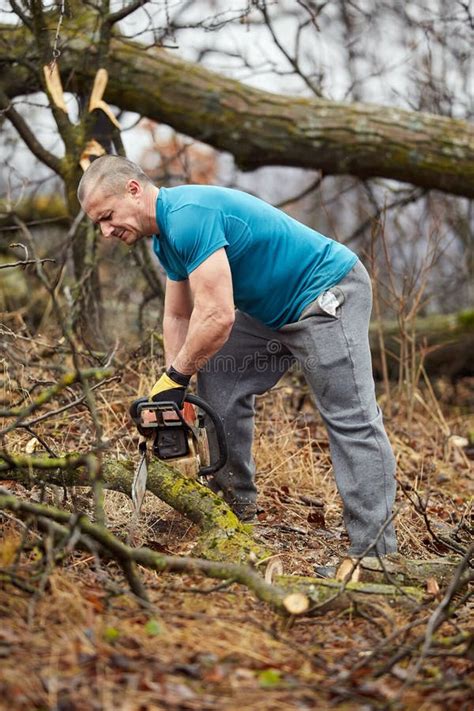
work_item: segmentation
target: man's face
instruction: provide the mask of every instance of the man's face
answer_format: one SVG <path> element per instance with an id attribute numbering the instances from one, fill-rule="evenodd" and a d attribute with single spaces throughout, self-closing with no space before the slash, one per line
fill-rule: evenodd
<path id="1" fill-rule="evenodd" d="M 129 181 L 123 194 L 111 194 L 99 189 L 87 195 L 84 205 L 84 209 L 91 220 L 100 226 L 103 235 L 107 238 L 116 238 L 131 246 L 145 235 L 143 228 L 143 188 L 135 181 Z"/>

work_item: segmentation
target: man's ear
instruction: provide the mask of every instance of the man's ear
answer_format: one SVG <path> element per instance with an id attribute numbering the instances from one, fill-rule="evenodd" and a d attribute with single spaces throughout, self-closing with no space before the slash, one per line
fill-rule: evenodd
<path id="1" fill-rule="evenodd" d="M 135 179 L 130 179 L 126 184 L 126 192 L 130 194 L 133 197 L 140 197 L 143 192 L 143 188 L 140 182 Z"/>

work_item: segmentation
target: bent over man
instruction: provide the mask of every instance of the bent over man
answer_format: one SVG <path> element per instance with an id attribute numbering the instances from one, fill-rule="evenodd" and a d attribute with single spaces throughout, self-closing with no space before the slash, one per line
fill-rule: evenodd
<path id="1" fill-rule="evenodd" d="M 90 218 L 99 225 L 104 236 L 117 238 L 129 245 L 147 235 L 153 235 L 153 248 L 167 275 L 163 328 L 167 370 L 150 391 L 154 399 L 173 399 L 181 406 L 191 376 L 197 372 L 198 392 L 222 418 L 228 442 L 229 456 L 226 466 L 216 474 L 214 482 L 239 518 L 249 521 L 256 513 L 255 469 L 251 454 L 254 425 L 254 398 L 274 386 L 294 360 L 298 361 L 312 391 L 328 433 L 334 473 L 344 508 L 344 519 L 351 543 L 349 555 L 383 555 L 396 551 L 396 538 L 390 518 L 395 494 L 395 461 L 375 397 L 368 337 L 372 289 L 367 272 L 355 254 L 347 248 L 309 228 L 263 201 L 240 191 L 218 187 L 190 185 L 158 189 L 135 163 L 118 156 L 104 156 L 94 161 L 82 177 L 77 196 Z"/>

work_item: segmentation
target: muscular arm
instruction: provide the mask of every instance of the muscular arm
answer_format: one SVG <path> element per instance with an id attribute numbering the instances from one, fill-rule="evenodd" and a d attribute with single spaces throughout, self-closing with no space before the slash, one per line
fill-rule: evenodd
<path id="1" fill-rule="evenodd" d="M 165 349 L 167 356 L 167 365 L 172 364 L 177 371 L 190 376 L 223 346 L 229 336 L 234 320 L 234 308 L 231 273 L 225 250 L 220 248 L 191 273 L 188 282 L 169 283 L 167 287 L 168 309 L 165 299 L 164 333 Z M 169 286 L 173 287 L 168 298 Z M 189 282 L 189 287 L 183 286 Z"/>
<path id="2" fill-rule="evenodd" d="M 168 279 L 166 283 L 163 324 L 163 331 L 165 354 L 165 361 L 167 367 L 172 364 L 176 356 L 184 344 L 188 332 L 189 324 L 193 307 L 193 301 L 189 283 L 189 280 L 179 281 L 173 281 Z"/>

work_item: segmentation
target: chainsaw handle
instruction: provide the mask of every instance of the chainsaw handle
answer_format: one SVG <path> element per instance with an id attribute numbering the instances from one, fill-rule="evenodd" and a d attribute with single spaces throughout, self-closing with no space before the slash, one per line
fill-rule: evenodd
<path id="1" fill-rule="evenodd" d="M 187 393 L 184 400 L 196 406 L 207 414 L 214 425 L 218 448 L 219 456 L 217 460 L 207 466 L 200 469 L 199 474 L 205 476 L 215 473 L 226 464 L 228 455 L 226 438 L 224 428 L 221 420 L 217 414 L 210 407 L 205 401 L 198 396 Z"/>

